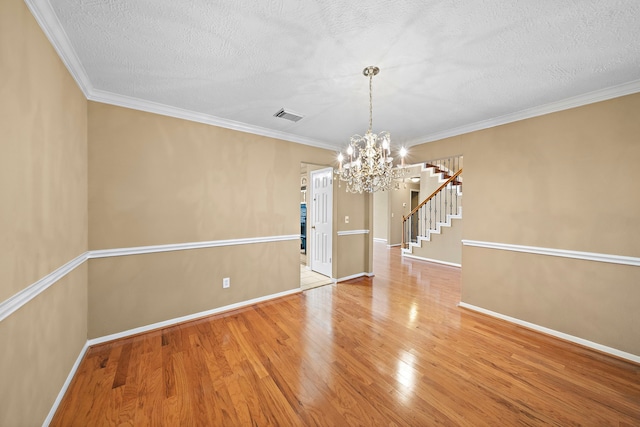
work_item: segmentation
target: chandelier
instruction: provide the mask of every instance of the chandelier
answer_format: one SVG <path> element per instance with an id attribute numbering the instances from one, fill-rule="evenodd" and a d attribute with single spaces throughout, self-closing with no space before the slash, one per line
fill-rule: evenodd
<path id="1" fill-rule="evenodd" d="M 399 153 L 401 157 L 401 167 L 394 168 L 390 150 L 391 140 L 389 132 L 384 131 L 377 134 L 372 133 L 372 78 L 379 73 L 379 67 L 370 66 L 363 69 L 363 75 L 369 77 L 369 127 L 364 136 L 356 135 L 352 136 L 346 151 L 348 160 L 341 152 L 338 156 L 339 168 L 335 173 L 336 178 L 347 183 L 347 191 L 354 193 L 372 192 L 390 190 L 393 186 L 393 181 L 404 176 L 408 172 L 404 165 L 404 158 L 406 154 L 406 149 L 402 147 Z"/>

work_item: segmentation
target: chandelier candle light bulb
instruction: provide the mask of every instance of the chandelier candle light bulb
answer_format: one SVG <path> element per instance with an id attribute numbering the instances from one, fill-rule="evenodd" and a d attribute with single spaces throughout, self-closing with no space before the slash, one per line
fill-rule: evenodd
<path id="1" fill-rule="evenodd" d="M 369 78 L 369 127 L 364 136 L 358 135 L 352 136 L 346 151 L 349 156 L 349 162 L 343 166 L 345 158 L 341 152 L 338 156 L 339 168 L 335 172 L 336 178 L 347 183 L 347 191 L 354 193 L 370 192 L 390 190 L 393 186 L 393 181 L 402 177 L 408 172 L 405 167 L 405 158 L 407 151 L 403 146 L 400 151 L 401 167 L 394 168 L 391 153 L 391 140 L 389 132 L 383 131 L 378 134 L 372 133 L 372 78 L 379 73 L 379 67 L 369 66 L 363 70 L 363 74 Z"/>

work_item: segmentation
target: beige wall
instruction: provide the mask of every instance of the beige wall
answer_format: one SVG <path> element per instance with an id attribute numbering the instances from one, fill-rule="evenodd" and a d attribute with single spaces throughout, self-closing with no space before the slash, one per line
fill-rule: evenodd
<path id="1" fill-rule="evenodd" d="M 303 145 L 129 109 L 89 102 L 89 207 L 90 249 L 98 249 L 280 235 L 299 234 L 300 161 L 328 164 L 333 160 L 333 152 Z"/>
<path id="2" fill-rule="evenodd" d="M 640 180 L 640 145 L 637 140 L 640 133 L 640 93 L 505 125 L 411 148 L 411 155 L 417 158 L 437 158 L 464 153 L 464 239 L 639 257 L 640 253 L 640 199 L 635 188 Z M 640 301 L 638 268 L 528 254 L 509 256 L 498 250 L 464 247 L 463 252 L 463 301 L 481 307 L 638 355 L 640 350 L 637 308 L 629 307 L 629 301 Z"/>
<path id="3" fill-rule="evenodd" d="M 373 271 L 372 238 L 373 196 L 367 193 L 363 194 L 355 194 L 346 192 L 345 183 L 340 184 L 334 179 L 334 212 L 335 218 L 334 227 L 335 231 L 334 236 L 334 247 L 333 278 L 340 279 Z M 351 231 L 354 230 L 369 230 L 370 233 L 349 235 L 336 235 L 341 231 Z M 349 216 L 349 223 L 345 223 L 345 216 Z"/>
<path id="4" fill-rule="evenodd" d="M 89 106 L 89 243 L 91 249 L 100 249 L 299 234 L 300 163 L 332 164 L 335 153 L 326 150 L 158 115 L 92 102 Z M 89 260 L 89 337 L 95 337 L 297 288 L 299 284 L 299 243 L 298 239 L 290 241 Z M 341 247 L 336 232 L 345 228 L 336 223 L 334 229 L 333 274 L 369 271 L 367 247 L 368 241 L 357 247 Z M 343 195 L 336 188 L 334 198 L 336 218 L 350 217 L 349 229 L 362 229 L 368 225 L 365 196 Z M 231 277 L 231 288 L 223 290 L 221 286 L 222 277 Z"/>
<path id="5" fill-rule="evenodd" d="M 5 0 L 0 3 L 0 124 L 0 286 L 0 302 L 4 301 L 83 253 L 87 250 L 87 139 L 86 134 L 87 102 L 23 2 L 19 0 Z M 0 322 L 0 426 L 34 426 L 43 422 L 86 340 L 87 280 L 86 266 L 81 266 L 8 317 Z"/>
<path id="6" fill-rule="evenodd" d="M 640 268 L 638 267 L 497 250 L 493 250 L 464 246 L 463 251 L 463 301 L 477 306 L 636 355 L 640 355 L 640 311 L 637 306 L 640 299 Z"/>
<path id="7" fill-rule="evenodd" d="M 57 282 L 10 316 L 0 322 L 0 340 L 2 347 L 0 354 L 0 426 L 37 426 L 42 425 L 76 360 L 87 338 L 87 265 L 83 264 Z"/>
<path id="8" fill-rule="evenodd" d="M 299 287 L 300 279 L 299 264 L 292 260 L 291 254 L 299 255 L 299 239 L 289 241 L 231 246 L 96 259 L 90 260 L 89 325 L 89 338 L 99 337 L 220 307 L 278 293 Z M 222 288 L 223 277 L 231 277 L 231 286 L 227 289 Z"/>
<path id="9" fill-rule="evenodd" d="M 86 251 L 86 177 L 87 173 L 86 152 L 86 101 L 22 1 L 18 0 L 6 0 L 1 3 L 0 54 L 2 58 L 0 143 L 2 147 L 0 158 L 0 190 L 2 219 L 0 226 L 0 301 L 4 300 Z"/>
<path id="10" fill-rule="evenodd" d="M 373 195 L 373 204 L 374 206 L 373 211 L 373 238 L 380 239 L 388 240 L 388 229 L 389 207 L 389 192 L 385 191 L 386 192 L 375 192 Z"/>

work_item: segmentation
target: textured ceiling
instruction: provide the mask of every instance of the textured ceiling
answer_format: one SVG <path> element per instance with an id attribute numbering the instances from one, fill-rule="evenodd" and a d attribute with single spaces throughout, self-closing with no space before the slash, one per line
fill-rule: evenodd
<path id="1" fill-rule="evenodd" d="M 198 119 L 292 140 L 341 149 L 353 133 L 364 133 L 368 124 L 368 80 L 362 74 L 363 67 L 376 64 L 382 71 L 373 81 L 374 131 L 389 130 L 395 144 L 409 145 L 472 128 L 476 124 L 624 84 L 626 92 L 640 92 L 640 2 L 636 0 L 528 0 L 510 1 L 466 0 L 451 1 L 327 0 L 237 0 L 229 1 L 181 0 L 26 0 L 32 9 L 52 11 L 40 13 L 40 20 L 88 97 L 109 102 L 191 113 Z M 272 117 L 282 106 L 306 117 L 296 123 Z"/>

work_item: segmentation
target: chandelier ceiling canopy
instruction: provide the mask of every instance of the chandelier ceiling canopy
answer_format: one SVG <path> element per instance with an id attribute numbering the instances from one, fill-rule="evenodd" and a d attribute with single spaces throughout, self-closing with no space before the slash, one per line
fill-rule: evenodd
<path id="1" fill-rule="evenodd" d="M 393 181 L 398 178 L 402 178 L 408 171 L 404 166 L 404 158 L 407 152 L 404 147 L 400 149 L 401 167 L 394 167 L 391 155 L 391 138 L 389 132 L 383 131 L 376 134 L 372 132 L 372 78 L 380 72 L 379 68 L 374 66 L 368 66 L 363 71 L 364 76 L 369 77 L 369 126 L 364 136 L 357 135 L 352 136 L 346 151 L 347 158 L 341 152 L 338 156 L 339 168 L 335 173 L 336 178 L 347 183 L 347 192 L 358 193 L 390 190 L 393 186 Z"/>

